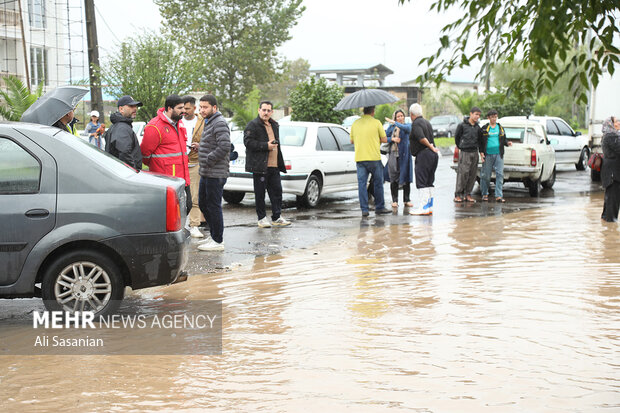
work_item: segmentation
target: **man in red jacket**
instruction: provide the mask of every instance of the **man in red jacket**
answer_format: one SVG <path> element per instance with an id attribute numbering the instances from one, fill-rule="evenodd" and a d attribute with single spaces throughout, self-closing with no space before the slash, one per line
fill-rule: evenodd
<path id="1" fill-rule="evenodd" d="M 185 114 L 184 103 L 180 96 L 174 94 L 167 97 L 163 108 L 159 108 L 157 116 L 150 120 L 145 128 L 142 142 L 140 146 L 144 164 L 148 165 L 151 172 L 155 172 L 184 179 L 186 184 L 185 188 L 187 203 L 187 213 L 191 210 L 192 204 L 191 197 L 187 150 L 187 139 L 185 129 L 180 121 Z"/>

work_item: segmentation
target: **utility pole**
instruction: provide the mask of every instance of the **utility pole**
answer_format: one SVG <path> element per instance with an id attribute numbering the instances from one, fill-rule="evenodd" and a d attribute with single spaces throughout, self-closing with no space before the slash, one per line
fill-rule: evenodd
<path id="1" fill-rule="evenodd" d="M 24 26 L 22 8 L 21 1 L 18 1 L 19 9 L 20 26 L 24 60 L 25 66 L 25 72 L 26 82 L 29 93 L 31 93 L 31 86 L 29 74 L 28 57 L 26 43 Z"/>
<path id="2" fill-rule="evenodd" d="M 105 124 L 103 101 L 102 97 L 101 84 L 99 72 L 100 65 L 99 64 L 98 45 L 96 23 L 94 3 L 94 0 L 84 0 L 85 9 L 88 54 L 89 66 L 89 72 L 91 95 L 91 110 L 97 110 L 100 114 L 100 122 Z"/>

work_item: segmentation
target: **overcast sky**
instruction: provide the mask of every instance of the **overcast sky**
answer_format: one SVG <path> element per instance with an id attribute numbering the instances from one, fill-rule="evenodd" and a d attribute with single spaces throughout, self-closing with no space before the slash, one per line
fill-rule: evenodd
<path id="1" fill-rule="evenodd" d="M 290 60 L 304 58 L 310 62 L 311 67 L 317 67 L 373 65 L 383 63 L 395 72 L 386 79 L 388 85 L 398 85 L 402 82 L 413 79 L 421 73 L 423 68 L 418 67 L 419 60 L 437 51 L 440 28 L 459 16 L 460 11 L 439 15 L 435 12 L 428 12 L 432 0 L 413 0 L 399 7 L 398 0 L 304 0 L 306 10 L 290 33 L 292 38 L 279 49 L 280 54 Z M 102 55 L 114 51 L 114 45 L 148 30 L 160 31 L 161 19 L 157 7 L 151 0 L 95 0 L 99 43 Z M 471 81 L 477 72 L 475 68 L 456 73 L 451 76 L 451 80 Z"/>

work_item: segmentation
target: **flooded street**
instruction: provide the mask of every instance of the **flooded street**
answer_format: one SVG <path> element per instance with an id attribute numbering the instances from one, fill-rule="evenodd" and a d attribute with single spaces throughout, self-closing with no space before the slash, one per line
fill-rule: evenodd
<path id="1" fill-rule="evenodd" d="M 447 220 L 420 217 L 386 226 L 360 219 L 359 226 L 310 248 L 286 250 L 280 255 L 263 255 L 228 272 L 195 275 L 183 284 L 134 292 L 129 299 L 138 302 L 155 297 L 192 300 L 223 299 L 223 353 L 219 356 L 0 356 L 0 390 L 5 411 L 222 411 L 273 412 L 324 411 L 380 412 L 391 411 L 444 412 L 620 412 L 620 226 L 601 222 L 602 193 L 579 197 L 566 203 L 496 215 Z"/>

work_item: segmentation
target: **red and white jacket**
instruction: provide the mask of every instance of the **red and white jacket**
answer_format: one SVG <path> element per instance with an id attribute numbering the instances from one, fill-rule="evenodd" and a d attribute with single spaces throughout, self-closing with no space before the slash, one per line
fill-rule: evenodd
<path id="1" fill-rule="evenodd" d="M 182 122 L 177 122 L 177 129 L 173 126 L 164 114 L 164 108 L 159 108 L 158 115 L 149 121 L 144 130 L 143 139 L 140 145 L 144 164 L 148 165 L 151 172 L 156 172 L 185 179 L 186 185 L 190 185 L 190 181 L 186 141 L 186 132 Z"/>

